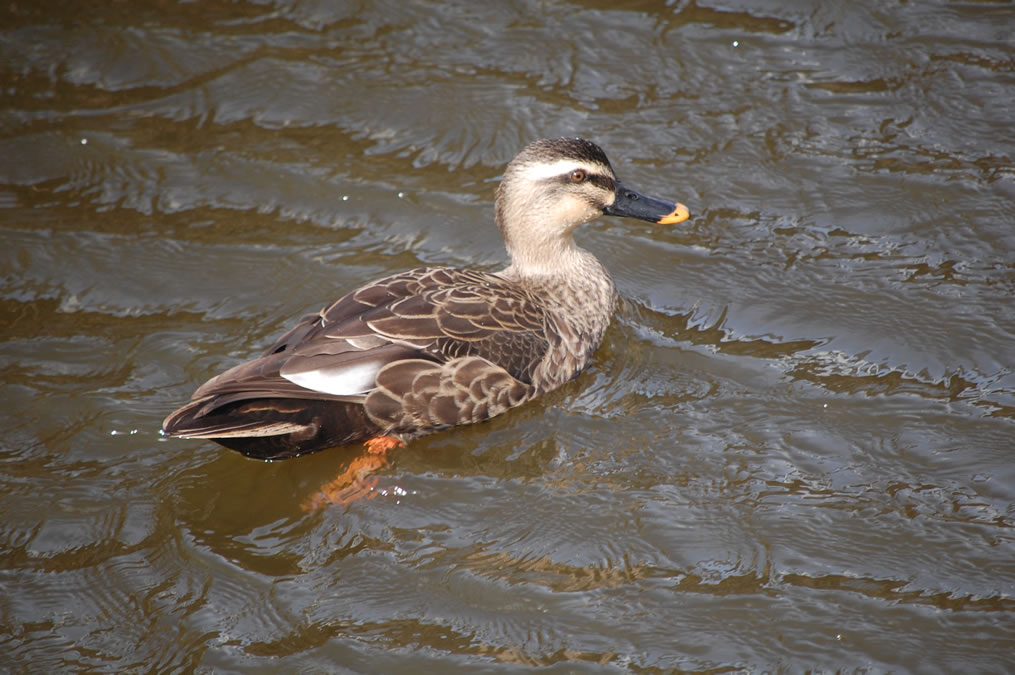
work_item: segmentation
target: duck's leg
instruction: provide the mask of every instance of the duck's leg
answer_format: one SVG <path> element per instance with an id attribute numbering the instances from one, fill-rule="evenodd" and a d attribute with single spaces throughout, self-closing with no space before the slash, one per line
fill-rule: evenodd
<path id="1" fill-rule="evenodd" d="M 395 448 L 404 446 L 402 440 L 389 436 L 381 436 L 367 440 L 365 444 L 367 452 L 353 460 L 345 471 L 336 478 L 323 485 L 316 494 L 301 505 L 304 511 L 313 511 L 330 504 L 345 505 L 362 498 L 371 498 L 377 494 L 372 491 L 378 480 L 370 474 L 386 465 L 388 461 L 387 455 Z"/>

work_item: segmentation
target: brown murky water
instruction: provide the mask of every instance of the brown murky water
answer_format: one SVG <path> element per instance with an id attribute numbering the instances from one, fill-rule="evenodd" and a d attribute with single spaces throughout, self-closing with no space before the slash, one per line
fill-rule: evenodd
<path id="1" fill-rule="evenodd" d="M 19 672 L 225 671 L 472 672 L 546 666 L 549 672 L 782 671 L 1001 672 L 1015 667 L 1015 11 L 1011 2 L 506 2 L 492 3 L 328 2 L 66 3 L 16 1 L 0 8 L 0 189 L 2 356 L 0 670 Z M 358 454 L 345 448 L 274 465 L 253 461 L 209 443 L 159 439 L 159 422 L 209 376 L 258 352 L 293 321 L 365 280 L 424 263 L 498 268 L 505 259 L 490 207 L 502 165 L 532 138 L 577 133 L 601 143 L 630 185 L 689 204 L 693 220 L 670 230 L 604 217 L 578 234 L 613 273 L 625 302 L 590 370 L 562 390 L 484 425 L 413 442 L 379 475 L 377 498 L 307 516 L 298 505 Z"/>

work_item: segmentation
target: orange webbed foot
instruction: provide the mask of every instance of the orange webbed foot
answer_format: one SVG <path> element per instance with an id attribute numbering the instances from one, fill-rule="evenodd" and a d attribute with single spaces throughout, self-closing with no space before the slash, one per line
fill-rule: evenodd
<path id="1" fill-rule="evenodd" d="M 391 436 L 379 436 L 368 440 L 364 443 L 369 453 L 374 454 L 385 455 L 392 450 L 398 447 L 402 447 L 406 444 L 400 440 Z"/>
<path id="2" fill-rule="evenodd" d="M 388 461 L 387 454 L 392 450 L 405 444 L 401 441 L 389 435 L 369 439 L 365 444 L 367 453 L 353 460 L 345 471 L 337 477 L 322 486 L 317 493 L 301 505 L 302 509 L 307 512 L 314 511 L 331 504 L 346 505 L 363 498 L 372 498 L 377 495 L 374 489 L 378 481 L 370 474 L 386 465 Z"/>

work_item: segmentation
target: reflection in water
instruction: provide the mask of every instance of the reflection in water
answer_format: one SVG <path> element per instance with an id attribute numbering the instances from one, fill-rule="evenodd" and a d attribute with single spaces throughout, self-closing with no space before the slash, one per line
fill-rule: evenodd
<path id="1" fill-rule="evenodd" d="M 815 3 L 766 8 L 687 2 L 398 5 L 236 2 L 104 4 L 82 12 L 45 3 L 4 5 L 0 45 L 5 102 L 0 117 L 4 417 L 0 468 L 5 595 L 0 603 L 3 649 L 12 670 L 292 670 L 379 672 L 476 670 L 499 662 L 586 670 L 871 669 L 1002 672 L 1008 667 L 1012 606 L 1015 281 L 1010 8 L 1003 3 Z M 355 450 L 336 449 L 290 462 L 254 463 L 205 443 L 160 440 L 157 425 L 197 384 L 270 344 L 290 320 L 364 281 L 424 263 L 498 269 L 505 258 L 489 205 L 503 163 L 533 138 L 582 134 L 616 158 L 620 175 L 653 193 L 688 195 L 693 227 L 672 232 L 605 218 L 577 234 L 612 272 L 625 302 L 591 368 L 546 399 L 488 423 L 422 440 L 394 454 L 370 502 L 306 515 L 299 504 L 354 459 Z"/>

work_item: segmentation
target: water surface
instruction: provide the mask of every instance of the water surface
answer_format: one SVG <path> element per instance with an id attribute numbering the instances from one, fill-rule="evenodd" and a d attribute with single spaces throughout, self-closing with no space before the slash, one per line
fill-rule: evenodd
<path id="1" fill-rule="evenodd" d="M 1006 2 L 675 2 L 323 3 L 279 2 L 113 3 L 84 10 L 59 3 L 7 3 L 0 14 L 0 256 L 4 416 L 0 444 L 0 637 L 3 669 L 18 672 L 228 671 L 483 672 L 542 666 L 550 672 L 779 671 L 1001 672 L 1012 668 L 1015 633 L 1015 78 L 1015 9 Z M 379 476 L 376 498 L 307 515 L 298 505 L 360 453 L 351 447 L 278 463 L 255 462 L 210 443 L 160 439 L 159 423 L 204 380 L 262 350 L 297 318 L 369 279 L 424 264 L 498 269 L 505 261 L 491 202 L 504 163 L 533 138 L 577 133 L 603 145 L 625 183 L 690 205 L 692 221 L 669 229 L 604 217 L 577 235 L 612 271 L 624 302 L 590 369 L 565 388 L 488 423 L 412 442 Z"/>

